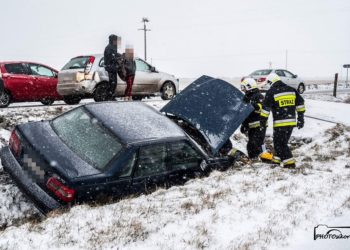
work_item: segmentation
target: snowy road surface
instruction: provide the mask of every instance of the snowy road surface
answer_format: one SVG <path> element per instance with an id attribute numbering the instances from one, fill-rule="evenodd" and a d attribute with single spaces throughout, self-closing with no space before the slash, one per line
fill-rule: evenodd
<path id="1" fill-rule="evenodd" d="M 120 202 L 99 207 L 79 206 L 64 214 L 54 214 L 43 220 L 38 220 L 35 210 L 3 171 L 0 164 L 0 249 L 61 249 L 65 248 L 80 249 L 122 248 L 127 249 L 199 249 L 203 248 L 216 249 L 304 249 L 348 249 L 349 241 L 313 241 L 313 228 L 319 224 L 327 224 L 331 226 L 350 226 L 350 127 L 306 118 L 305 128 L 301 130 L 295 129 L 291 142 L 300 170 L 296 173 L 261 163 L 249 164 L 241 168 L 237 167 L 226 172 L 215 172 L 206 178 L 191 180 L 183 186 L 173 187 L 167 190 L 161 189 L 149 195 L 125 199 Z M 0 130 L 0 145 L 6 144 L 9 137 L 9 130 L 17 123 L 51 118 L 71 108 L 69 105 L 61 107 L 38 107 L 0 110 L 0 115 L 5 119 L 0 122 Z M 325 116 L 335 121 L 349 123 L 349 104 L 342 104 L 307 100 L 308 114 Z M 237 131 L 232 139 L 243 151 L 247 139 Z M 146 103 L 159 109 L 167 102 L 158 101 Z M 272 132 L 270 125 L 268 135 Z M 269 136 L 266 141 L 272 141 Z"/>
<path id="2" fill-rule="evenodd" d="M 306 90 L 304 94 L 333 94 L 333 89 L 322 89 L 320 90 L 314 89 L 312 90 Z M 350 93 L 350 88 L 345 88 L 341 89 L 339 89 L 338 88 L 337 93 Z"/>

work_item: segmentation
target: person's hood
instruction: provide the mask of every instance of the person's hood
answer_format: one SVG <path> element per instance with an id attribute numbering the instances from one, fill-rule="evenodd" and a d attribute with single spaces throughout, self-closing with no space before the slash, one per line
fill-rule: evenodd
<path id="1" fill-rule="evenodd" d="M 220 79 L 215 79 L 208 76 L 202 76 L 187 87 L 165 106 L 159 111 L 172 115 L 185 121 L 198 130 L 203 136 L 211 148 L 212 153 L 216 154 L 227 141 L 234 132 L 250 114 L 254 110 L 252 106 L 243 101 L 244 95 L 236 88 L 232 85 Z"/>
<path id="2" fill-rule="evenodd" d="M 109 44 L 112 45 L 113 45 L 113 41 L 119 38 L 118 37 L 118 36 L 113 34 L 109 36 Z"/>

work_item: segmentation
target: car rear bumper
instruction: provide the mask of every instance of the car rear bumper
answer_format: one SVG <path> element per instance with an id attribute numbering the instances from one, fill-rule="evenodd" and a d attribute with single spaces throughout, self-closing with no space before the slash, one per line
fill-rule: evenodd
<path id="1" fill-rule="evenodd" d="M 20 189 L 34 204 L 41 212 L 45 214 L 55 209 L 62 207 L 60 203 L 50 196 L 38 185 L 32 181 L 24 171 L 13 155 L 8 147 L 4 147 L 0 153 L 3 167 L 6 172 L 9 173 L 12 178 L 16 184 Z"/>
<path id="2" fill-rule="evenodd" d="M 83 80 L 85 81 L 77 82 L 72 82 L 66 83 L 68 82 L 62 83 L 57 85 L 57 91 L 61 96 L 76 95 L 81 95 L 92 94 L 94 90 L 94 88 L 96 84 L 94 81 L 90 80 Z"/>

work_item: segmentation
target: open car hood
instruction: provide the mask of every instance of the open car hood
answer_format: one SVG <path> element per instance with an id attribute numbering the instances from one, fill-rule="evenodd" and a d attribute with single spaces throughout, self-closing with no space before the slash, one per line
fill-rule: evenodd
<path id="1" fill-rule="evenodd" d="M 243 94 L 237 88 L 225 81 L 207 76 L 202 76 L 189 85 L 164 107 L 160 111 L 176 117 L 185 121 L 198 130 L 207 142 L 211 148 L 212 153 L 216 154 L 227 141 L 234 132 L 249 115 L 253 111 L 253 107 L 243 101 Z"/>

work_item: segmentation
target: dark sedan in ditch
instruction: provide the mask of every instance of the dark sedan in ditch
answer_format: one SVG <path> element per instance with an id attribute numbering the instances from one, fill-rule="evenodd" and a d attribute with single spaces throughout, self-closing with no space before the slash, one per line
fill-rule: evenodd
<path id="1" fill-rule="evenodd" d="M 108 197 L 117 198 L 132 194 L 146 193 L 157 187 L 184 183 L 188 179 L 208 173 L 211 169 L 222 169 L 232 164 L 232 158 L 227 157 L 227 148 L 230 149 L 229 138 L 253 109 L 250 105 L 242 102 L 242 94 L 229 83 L 203 75 L 190 85 L 159 111 L 141 102 L 111 102 L 87 104 L 76 108 L 48 121 L 33 122 L 16 126 L 10 138 L 9 145 L 1 150 L 1 158 L 3 166 L 23 192 L 29 197 L 40 211 L 45 213 L 58 208 L 94 201 Z"/>

